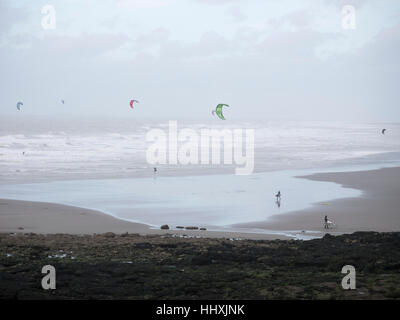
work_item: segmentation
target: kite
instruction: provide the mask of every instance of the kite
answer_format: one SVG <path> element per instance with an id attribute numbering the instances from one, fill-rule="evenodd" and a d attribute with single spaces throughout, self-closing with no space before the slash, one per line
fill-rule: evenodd
<path id="1" fill-rule="evenodd" d="M 130 106 L 133 110 L 133 105 L 135 102 L 138 103 L 140 102 L 136 100 L 131 100 L 130 102 Z"/>
<path id="2" fill-rule="evenodd" d="M 215 110 L 215 112 L 220 119 L 222 120 L 226 120 L 223 115 L 222 110 L 223 106 L 225 106 L 229 107 L 229 105 L 225 104 L 218 104 Z"/>
<path id="3" fill-rule="evenodd" d="M 21 110 L 21 106 L 24 104 L 20 101 L 19 101 L 16 106 L 18 110 Z"/>

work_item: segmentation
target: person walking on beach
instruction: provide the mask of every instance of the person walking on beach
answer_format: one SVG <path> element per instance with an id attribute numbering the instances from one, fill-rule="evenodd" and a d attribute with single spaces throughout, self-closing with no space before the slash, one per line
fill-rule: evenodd
<path id="1" fill-rule="evenodd" d="M 328 220 L 327 214 L 326 216 L 325 214 L 324 220 L 325 224 L 324 222 L 324 229 L 329 229 Z"/>
<path id="2" fill-rule="evenodd" d="M 278 193 L 274 196 L 276 196 L 276 203 L 278 207 L 279 208 L 280 208 L 281 200 L 281 193 L 279 190 Z"/>

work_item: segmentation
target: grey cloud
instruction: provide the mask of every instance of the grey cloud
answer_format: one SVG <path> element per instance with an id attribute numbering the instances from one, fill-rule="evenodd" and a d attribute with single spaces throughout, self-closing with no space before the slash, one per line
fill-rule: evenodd
<path id="1" fill-rule="evenodd" d="M 233 6 L 229 8 L 228 9 L 227 11 L 229 15 L 231 15 L 236 22 L 242 22 L 246 20 L 248 18 L 246 14 L 244 14 L 239 6 Z"/>
<path id="2" fill-rule="evenodd" d="M 281 17 L 271 19 L 267 21 L 267 25 L 268 25 L 275 28 L 279 28 L 285 25 L 286 24 L 288 24 L 297 28 L 305 28 L 311 26 L 314 20 L 314 15 L 311 9 L 312 8 L 307 8 L 303 9 L 299 9 L 291 12 Z"/>
<path id="3" fill-rule="evenodd" d="M 311 11 L 312 10 L 303 9 L 301 10 L 297 10 L 287 15 L 287 19 L 293 26 L 298 27 L 306 27 L 310 25 L 313 21 L 313 15 Z"/>
<path id="4" fill-rule="evenodd" d="M 94 57 L 116 49 L 120 47 L 124 44 L 129 41 L 129 37 L 123 34 L 83 34 L 79 36 L 58 36 L 48 35 L 40 39 L 36 37 L 23 37 L 31 46 L 27 49 L 30 54 L 47 55 L 53 55 L 61 57 L 69 57 L 67 58 L 75 57 L 80 58 Z"/>
<path id="5" fill-rule="evenodd" d="M 243 0 L 194 0 L 201 3 L 202 3 L 214 5 L 223 5 L 235 3 L 242 1 Z"/>
<path id="6" fill-rule="evenodd" d="M 169 36 L 170 33 L 168 29 L 164 28 L 157 28 L 148 33 L 144 34 L 138 36 L 136 40 L 139 44 L 159 44 L 163 42 L 168 40 Z"/>
<path id="7" fill-rule="evenodd" d="M 336 35 L 328 34 L 324 34 L 308 29 L 302 29 L 295 31 L 287 31 L 275 32 L 274 34 L 267 37 L 258 45 L 258 48 L 267 54 L 268 59 L 272 59 L 278 61 L 305 61 L 315 57 L 315 49 L 325 41 L 334 37 Z"/>
<path id="8" fill-rule="evenodd" d="M 208 32 L 203 34 L 199 40 L 199 41 L 193 44 L 189 44 L 183 45 L 175 41 L 171 41 L 161 46 L 160 51 L 160 57 L 167 57 L 170 59 L 180 59 L 187 60 L 196 57 L 202 58 L 220 54 L 225 54 L 234 50 L 232 42 L 215 32 Z"/>
<path id="9" fill-rule="evenodd" d="M 7 1 L 0 1 L 0 37 L 7 35 L 12 28 L 14 26 L 28 18 L 28 13 L 25 9 L 21 8 L 15 8 L 10 6 L 5 2 Z"/>
<path id="10" fill-rule="evenodd" d="M 347 5 L 351 5 L 358 9 L 362 7 L 367 3 L 372 1 L 374 0 L 325 0 L 325 3 L 329 5 L 332 5 L 340 9 L 344 6 Z"/>

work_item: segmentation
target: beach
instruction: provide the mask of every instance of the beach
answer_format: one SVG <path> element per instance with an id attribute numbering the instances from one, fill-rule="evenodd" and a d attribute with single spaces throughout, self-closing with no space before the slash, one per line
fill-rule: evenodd
<path id="1" fill-rule="evenodd" d="M 51 203 L 1 199 L 0 204 L 0 232 L 39 233 L 49 234 L 56 233 L 81 234 L 89 234 L 111 232 L 118 234 L 126 233 L 149 234 L 175 234 L 179 236 L 217 237 L 255 239 L 290 239 L 290 233 L 287 237 L 283 233 L 275 234 L 267 230 L 304 230 L 307 235 L 307 230 L 314 230 L 313 236 L 321 237 L 326 233 L 336 234 L 351 233 L 357 231 L 377 231 L 381 232 L 400 231 L 400 219 L 399 214 L 400 201 L 398 183 L 400 179 L 400 167 L 364 171 L 324 173 L 319 173 L 309 176 L 303 176 L 297 178 L 319 181 L 330 181 L 341 185 L 345 188 L 357 189 L 362 191 L 362 196 L 353 198 L 334 199 L 321 203 L 315 203 L 312 207 L 302 210 L 272 216 L 265 221 L 258 221 L 234 226 L 230 232 L 219 231 L 177 230 L 171 225 L 172 230 L 163 230 L 144 224 L 130 222 L 93 210 Z M 338 225 L 333 230 L 323 230 L 323 218 L 325 214 Z"/>
<path id="2" fill-rule="evenodd" d="M 0 199 L 0 233 L 19 233 L 58 234 L 89 235 L 105 233 L 123 234 L 128 233 L 142 235 L 164 235 L 172 233 L 179 237 L 201 237 L 224 238 L 263 239 L 289 239 L 289 237 L 278 235 L 259 234 L 240 232 L 223 232 L 192 230 L 168 230 L 152 229 L 148 225 L 130 222 L 118 219 L 106 214 L 92 210 L 82 208 L 49 203 L 34 202 L 14 200 Z"/>
<path id="3" fill-rule="evenodd" d="M 40 117 L 29 120 L 10 117 L 1 119 L 0 142 L 0 232 L 55 234 L 136 233 L 141 235 L 162 234 L 174 234 L 180 237 L 222 237 L 246 239 L 296 239 L 307 240 L 323 237 L 326 232 L 336 235 L 358 231 L 400 231 L 400 226 L 397 209 L 399 205 L 399 124 L 385 124 L 391 135 L 383 136 L 380 132 L 381 123 L 278 122 L 238 121 L 223 125 L 213 122 L 179 121 L 178 127 L 199 131 L 208 127 L 216 130 L 242 128 L 255 129 L 254 172 L 249 175 L 235 175 L 235 164 L 207 165 L 159 165 L 156 173 L 146 159 L 146 132 L 152 128 L 168 129 L 168 121 L 128 121 L 121 119 L 61 119 L 46 121 Z M 323 228 L 323 219 L 325 215 L 337 225 L 328 231 Z M 279 189 L 282 193 L 282 201 L 277 204 L 274 196 Z M 168 230 L 160 230 L 161 225 L 168 225 Z M 187 230 L 188 226 L 204 230 Z"/>
<path id="4" fill-rule="evenodd" d="M 381 232 L 396 231 L 400 231 L 400 190 L 399 186 L 400 176 L 400 168 L 397 167 L 365 171 L 323 173 L 319 173 L 309 176 L 303 176 L 298 178 L 319 181 L 330 181 L 341 185 L 345 188 L 354 188 L 362 191 L 362 196 L 354 198 L 337 199 L 327 202 L 315 203 L 312 207 L 305 210 L 297 211 L 271 217 L 267 222 L 252 223 L 243 225 L 240 227 L 256 227 L 270 229 L 282 229 L 319 230 L 323 233 L 328 232 L 334 234 L 349 233 L 357 231 L 376 231 Z M 337 227 L 331 230 L 323 230 L 323 217 L 326 215 L 336 222 Z"/>
<path id="5" fill-rule="evenodd" d="M 97 153 L 102 136 L 88 137 L 51 134 L 47 135 L 28 134 L 14 136 L 2 150 L 0 178 L 0 268 L 1 272 L 0 299 L 272 299 L 400 299 L 399 257 L 400 209 L 400 170 L 397 143 L 389 142 L 390 151 L 368 153 L 363 148 L 371 148 L 367 144 L 349 157 L 350 139 L 347 146 L 339 141 L 322 162 L 315 161 L 321 156 L 314 149 L 314 128 L 309 138 L 309 149 L 296 158 L 300 141 L 288 145 L 277 153 L 268 153 L 259 146 L 255 172 L 248 176 L 235 176 L 231 167 L 160 166 L 156 175 L 144 162 L 122 166 L 117 140 L 130 139 L 113 133 L 104 139 L 110 144 L 116 143 L 113 156 L 100 157 Z M 57 290 L 44 290 L 38 285 L 42 276 L 39 271 L 46 264 L 57 269 Z M 343 290 L 341 283 L 343 277 L 342 268 L 346 265 L 354 266 L 357 273 L 357 286 L 355 290 Z M 336 223 L 334 228 L 324 229 L 324 215 Z M 274 196 L 279 189 L 282 196 L 279 206 Z M 33 145 L 38 148 L 21 155 L 21 151 Z M 319 142 L 322 148 L 328 141 L 327 136 Z M 94 147 L 83 153 L 94 140 Z M 184 229 L 195 225 L 199 230 Z M 142 154 L 136 148 L 131 154 Z M 91 141 L 77 146 L 87 138 Z M 168 225 L 168 229 L 161 229 L 161 225 Z"/>

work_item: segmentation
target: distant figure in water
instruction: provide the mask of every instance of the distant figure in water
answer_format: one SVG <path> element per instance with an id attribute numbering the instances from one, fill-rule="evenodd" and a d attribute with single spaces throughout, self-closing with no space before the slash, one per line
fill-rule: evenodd
<path id="1" fill-rule="evenodd" d="M 155 167 L 153 169 L 155 174 L 157 172 L 157 168 Z"/>
<path id="2" fill-rule="evenodd" d="M 329 229 L 328 219 L 327 215 L 325 215 L 324 220 L 325 224 L 324 222 L 324 227 L 325 229 Z"/>

